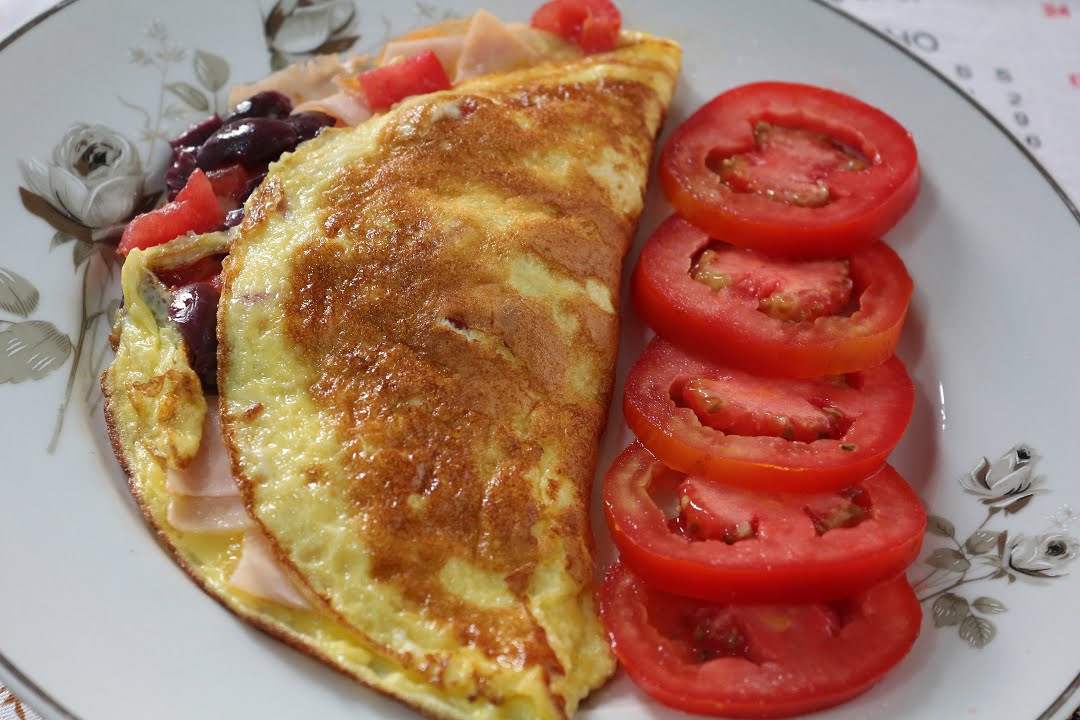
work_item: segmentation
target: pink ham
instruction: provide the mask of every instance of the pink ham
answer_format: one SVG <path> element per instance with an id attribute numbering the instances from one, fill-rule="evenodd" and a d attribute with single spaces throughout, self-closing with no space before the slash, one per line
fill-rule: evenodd
<path id="1" fill-rule="evenodd" d="M 356 75 L 369 59 L 365 56 L 349 56 L 343 61 L 335 54 L 324 54 L 294 63 L 255 83 L 235 85 L 230 88 L 228 102 L 231 107 L 261 91 L 274 90 L 282 93 L 289 97 L 295 105 L 327 96 L 339 91 L 341 79 Z"/>
<path id="2" fill-rule="evenodd" d="M 465 44 L 465 36 L 461 34 L 454 34 L 412 39 L 392 41 L 386 45 L 379 61 L 379 65 L 387 65 L 398 60 L 420 54 L 429 50 L 433 51 L 447 71 L 448 75 L 452 75 L 460 57 Z"/>
<path id="3" fill-rule="evenodd" d="M 233 533 L 249 529 L 253 524 L 239 495 L 224 497 L 202 497 L 183 495 L 172 495 L 167 511 L 167 518 L 170 524 L 181 531 L 205 533 Z"/>
<path id="4" fill-rule="evenodd" d="M 370 118 L 372 114 L 362 98 L 351 92 L 344 90 L 319 99 L 305 102 L 295 107 L 294 112 L 318 111 L 334 117 L 338 122 L 338 126 L 356 126 Z"/>
<path id="5" fill-rule="evenodd" d="M 276 602 L 291 607 L 301 609 L 311 609 L 310 604 L 280 566 L 266 537 L 260 531 L 252 529 L 246 532 L 243 540 L 241 555 L 233 572 L 228 581 L 233 587 L 260 598 Z"/>
<path id="6" fill-rule="evenodd" d="M 485 75 L 534 64 L 538 59 L 538 54 L 521 39 L 514 31 L 492 14 L 484 10 L 478 10 L 472 17 L 465 35 L 464 43 L 453 78 L 455 84 Z"/>
<path id="7" fill-rule="evenodd" d="M 188 467 L 181 469 L 170 468 L 167 472 L 166 487 L 171 494 L 203 497 L 239 497 L 239 491 L 233 478 L 228 454 L 222 438 L 218 404 L 215 397 L 210 397 L 203 434 L 198 453 Z"/>

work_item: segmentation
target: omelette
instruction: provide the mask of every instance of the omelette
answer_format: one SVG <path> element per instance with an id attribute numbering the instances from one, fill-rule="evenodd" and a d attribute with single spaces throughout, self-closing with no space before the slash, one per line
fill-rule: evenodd
<path id="1" fill-rule="evenodd" d="M 165 544 L 198 584 L 239 616 L 378 690 L 436 718 L 565 718 L 615 667 L 595 606 L 589 504 L 596 452 L 610 401 L 618 339 L 620 270 L 641 210 L 653 146 L 671 96 L 680 61 L 675 43 L 626 31 L 615 50 L 467 80 L 449 90 L 410 98 L 354 127 L 329 129 L 276 162 L 246 205 L 243 223 L 232 232 L 182 238 L 129 256 L 121 273 L 125 302 L 114 329 L 116 358 L 102 379 L 111 438 L 135 498 Z M 181 334 L 167 318 L 168 291 L 156 274 L 226 251 L 218 316 L 218 396 L 204 394 Z"/>

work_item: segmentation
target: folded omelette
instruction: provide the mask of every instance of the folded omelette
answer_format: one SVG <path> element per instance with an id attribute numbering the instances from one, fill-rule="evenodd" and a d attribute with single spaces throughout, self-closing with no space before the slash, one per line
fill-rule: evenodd
<path id="1" fill-rule="evenodd" d="M 589 504 L 596 450 L 609 405 L 617 347 L 620 272 L 641 208 L 653 145 L 671 96 L 680 60 L 677 45 L 643 34 L 625 33 L 615 51 L 476 79 L 442 92 L 411 98 L 356 127 L 328 130 L 277 162 L 246 206 L 245 219 L 234 235 L 212 234 L 131 253 L 123 270 L 125 305 L 116 325 L 117 358 L 102 379 L 113 443 L 144 513 L 185 570 L 235 613 L 342 671 L 434 717 L 563 718 L 612 674 L 615 665 L 595 610 Z M 228 248 L 218 315 L 218 398 L 204 396 L 179 333 L 168 321 L 155 273 Z M 206 465 L 209 445 L 223 440 L 228 459 L 224 490 L 204 489 L 180 504 L 175 493 L 178 473 Z M 229 506 L 238 522 L 207 532 L 184 531 L 185 519 L 209 504 Z M 279 575 L 276 592 L 258 592 L 235 579 L 252 571 L 257 556 Z"/>

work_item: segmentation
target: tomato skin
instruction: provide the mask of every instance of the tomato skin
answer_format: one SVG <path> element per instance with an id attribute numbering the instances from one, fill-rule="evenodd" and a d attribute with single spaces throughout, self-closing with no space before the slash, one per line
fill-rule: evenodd
<path id="1" fill-rule="evenodd" d="M 237 206 L 241 205 L 246 198 L 246 194 L 252 179 L 252 174 L 242 164 L 230 164 L 207 172 L 207 177 L 210 182 L 216 197 L 233 202 Z"/>
<path id="2" fill-rule="evenodd" d="M 885 362 L 895 352 L 914 287 L 901 258 L 880 240 L 855 251 L 847 258 L 859 306 L 851 316 L 825 316 L 812 321 L 792 322 L 769 317 L 758 310 L 756 302 L 728 287 L 717 291 L 689 276 L 693 259 L 712 241 L 709 235 L 675 214 L 667 219 L 647 240 L 631 279 L 632 299 L 643 320 L 659 334 L 703 356 L 765 376 L 807 378 L 865 370 Z"/>
<path id="3" fill-rule="evenodd" d="M 662 704 L 691 713 L 738 718 L 765 718 L 788 717 L 836 706 L 865 692 L 909 653 L 919 633 L 922 615 L 921 605 L 905 578 L 899 577 L 832 605 L 763 605 L 727 606 L 680 598 L 650 588 L 617 562 L 610 568 L 600 591 L 601 616 L 616 656 L 636 685 Z M 693 637 L 693 632 L 726 626 L 736 630 L 731 653 L 716 652 Z"/>
<path id="4" fill-rule="evenodd" d="M 854 486 L 870 510 L 856 527 L 837 526 L 819 535 L 806 508 L 825 505 L 837 496 L 810 496 L 746 491 L 686 476 L 667 469 L 636 441 L 623 451 L 606 474 L 604 482 L 605 515 L 622 562 L 651 587 L 689 597 L 718 602 L 745 603 L 806 603 L 838 600 L 900 575 L 916 559 L 922 544 L 927 517 L 921 502 L 907 483 L 888 465 Z M 697 521 L 684 510 L 680 517 L 681 532 L 671 526 L 649 493 L 677 489 L 682 493 L 684 507 L 696 503 L 730 521 L 753 527 L 754 537 L 733 540 L 731 534 L 687 532 L 686 525 Z"/>
<path id="5" fill-rule="evenodd" d="M 666 195 L 679 214 L 711 235 L 732 244 L 789 257 L 815 258 L 844 256 L 873 242 L 893 227 L 914 203 L 920 180 L 916 146 L 907 130 L 884 112 L 851 97 L 827 89 L 793 83 L 763 82 L 740 86 L 722 94 L 700 108 L 675 131 L 660 154 L 660 179 Z M 859 151 L 869 162 L 869 168 L 830 176 L 833 201 L 822 207 L 802 207 L 782 204 L 754 194 L 738 193 L 726 186 L 708 165 L 711 156 L 730 157 L 754 149 L 753 125 L 759 120 L 786 127 L 801 127 L 827 135 Z"/>
<path id="6" fill-rule="evenodd" d="M 385 66 L 377 67 L 360 74 L 357 80 L 364 94 L 369 108 L 374 112 L 384 111 L 406 97 L 449 89 L 451 82 L 441 62 L 432 49 Z"/>
<path id="7" fill-rule="evenodd" d="M 789 492 L 823 492 L 839 490 L 880 469 L 905 430 L 914 406 L 914 387 L 903 365 L 895 357 L 880 366 L 846 376 L 853 387 L 839 387 L 826 380 L 766 379 L 689 355 L 659 336 L 650 342 L 628 374 L 625 386 L 624 415 L 630 428 L 646 448 L 668 467 L 689 474 L 742 487 Z M 704 425 L 692 409 L 677 405 L 672 390 L 679 384 L 694 378 L 725 379 L 766 398 L 771 394 L 784 393 L 817 401 L 826 400 L 843 410 L 851 421 L 839 439 L 827 438 L 809 442 L 796 442 L 777 437 L 759 437 L 728 434 Z"/>
<path id="8" fill-rule="evenodd" d="M 534 28 L 550 32 L 575 43 L 586 53 L 608 52 L 616 47 L 621 26 L 621 13 L 611 0 L 551 0 L 538 8 L 531 18 L 530 25 Z"/>
<path id="9" fill-rule="evenodd" d="M 132 219 L 125 228 L 117 251 L 125 255 L 133 249 L 144 249 L 167 242 L 188 232 L 199 234 L 213 231 L 221 227 L 224 221 L 224 214 L 217 201 L 210 181 L 202 170 L 197 169 L 192 174 L 175 200 Z"/>

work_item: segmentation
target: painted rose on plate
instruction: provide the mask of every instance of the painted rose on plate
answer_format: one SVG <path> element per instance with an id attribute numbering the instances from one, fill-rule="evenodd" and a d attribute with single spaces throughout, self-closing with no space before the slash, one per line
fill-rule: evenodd
<path id="1" fill-rule="evenodd" d="M 49 205 L 77 223 L 93 230 L 107 229 L 129 219 L 143 194 L 143 170 L 138 151 L 126 137 L 103 125 L 79 123 L 72 126 L 53 150 L 51 161 L 47 164 L 36 159 L 20 161 L 21 172 L 30 191 L 45 200 Z"/>
<path id="2" fill-rule="evenodd" d="M 358 39 L 359 35 L 348 33 L 355 16 L 355 8 L 352 0 L 279 0 L 273 6 L 264 21 L 264 33 L 271 56 L 271 69 L 278 70 L 297 60 L 319 54 L 339 53 L 350 49 Z"/>

